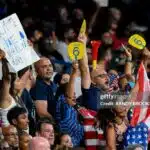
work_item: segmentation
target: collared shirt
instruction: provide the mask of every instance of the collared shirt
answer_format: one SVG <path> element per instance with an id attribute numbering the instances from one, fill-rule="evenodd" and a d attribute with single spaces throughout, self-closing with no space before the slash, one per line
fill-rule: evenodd
<path id="1" fill-rule="evenodd" d="M 83 106 L 89 109 L 96 111 L 98 110 L 97 105 L 100 99 L 100 96 L 101 92 L 99 88 L 92 86 L 88 89 L 86 89 L 82 88 L 83 97 L 83 101 L 82 102 Z"/>
<path id="2" fill-rule="evenodd" d="M 55 106 L 56 104 L 55 99 L 55 95 L 57 88 L 57 87 L 52 81 L 50 85 L 46 84 L 42 79 L 38 78 L 37 77 L 35 87 L 31 89 L 31 95 L 33 99 L 33 100 L 37 101 L 35 100 L 47 101 L 48 105 L 48 111 L 54 118 L 55 110 Z"/>
<path id="3" fill-rule="evenodd" d="M 62 132 L 66 132 L 70 135 L 74 146 L 79 146 L 83 138 L 84 131 L 83 129 L 83 125 L 81 125 L 78 119 L 78 114 L 76 110 L 68 104 L 67 103 L 64 96 L 62 95 L 61 95 L 56 102 L 56 119 L 55 117 L 59 130 Z"/>

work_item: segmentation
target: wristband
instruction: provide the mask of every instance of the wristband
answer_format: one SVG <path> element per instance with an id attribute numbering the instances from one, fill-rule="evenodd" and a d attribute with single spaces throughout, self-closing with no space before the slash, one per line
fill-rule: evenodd
<path id="1" fill-rule="evenodd" d="M 128 57 L 126 60 L 126 62 L 132 62 L 132 58 Z"/>

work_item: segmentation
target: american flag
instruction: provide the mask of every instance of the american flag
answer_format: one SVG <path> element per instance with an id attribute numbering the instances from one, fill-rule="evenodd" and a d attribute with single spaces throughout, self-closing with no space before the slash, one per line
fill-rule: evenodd
<path id="1" fill-rule="evenodd" d="M 124 146 L 125 148 L 130 145 L 134 145 L 138 144 L 144 147 L 144 150 L 147 150 L 148 146 L 148 126 L 143 122 L 140 123 L 134 127 L 133 126 L 129 126 L 125 134 L 124 139 Z"/>
<path id="2" fill-rule="evenodd" d="M 149 102 L 150 94 L 150 82 L 149 80 L 144 66 L 143 63 L 141 63 L 138 71 L 138 80 L 139 88 L 137 97 L 137 101 L 140 102 Z M 136 125 L 144 120 L 149 117 L 150 113 L 150 107 L 149 105 L 145 106 L 139 105 L 140 106 L 136 106 L 133 111 L 133 116 L 131 120 L 131 124 L 132 126 L 136 126 Z"/>
<path id="3" fill-rule="evenodd" d="M 119 90 L 119 86 L 118 82 L 119 76 L 118 76 L 114 74 L 109 74 L 109 85 L 110 85 L 108 93 L 109 91 L 110 93 L 114 91 L 118 91 Z"/>

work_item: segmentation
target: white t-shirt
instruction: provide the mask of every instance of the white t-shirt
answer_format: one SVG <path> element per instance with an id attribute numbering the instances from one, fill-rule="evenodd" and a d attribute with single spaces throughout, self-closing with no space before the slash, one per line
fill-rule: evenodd
<path id="1" fill-rule="evenodd" d="M 66 43 L 61 41 L 57 41 L 56 44 L 56 49 L 58 53 L 62 56 L 65 62 L 71 62 L 68 56 L 67 48 L 67 44 Z"/>
<path id="2" fill-rule="evenodd" d="M 9 124 L 9 123 L 7 119 L 7 114 L 9 110 L 15 106 L 16 106 L 16 103 L 14 99 L 12 97 L 12 101 L 9 107 L 5 109 L 1 108 L 0 109 L 0 121 L 3 123 L 0 125 L 4 126 L 8 126 Z"/>

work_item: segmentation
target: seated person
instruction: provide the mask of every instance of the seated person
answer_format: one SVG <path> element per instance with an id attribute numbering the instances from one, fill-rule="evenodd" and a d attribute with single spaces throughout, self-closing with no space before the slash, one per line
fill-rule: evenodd
<path id="1" fill-rule="evenodd" d="M 22 150 L 28 150 L 30 139 L 31 141 L 30 135 L 25 132 L 23 132 L 19 137 L 19 149 Z"/>
<path id="2" fill-rule="evenodd" d="M 1 148 L 0 146 L 1 149 L 7 148 L 11 148 L 10 149 L 12 148 L 14 150 L 18 150 L 19 148 L 19 143 L 17 129 L 14 127 L 16 126 L 10 125 L 6 127 L 2 127 L 2 133 L 4 137 L 4 139 L 1 144 Z"/>
<path id="3" fill-rule="evenodd" d="M 46 141 L 48 140 L 42 137 L 35 137 L 30 141 L 29 146 L 29 150 L 50 150 L 50 146 L 48 141 Z"/>
<path id="4" fill-rule="evenodd" d="M 73 146 L 72 140 L 70 136 L 68 135 L 70 134 L 65 133 L 61 133 L 58 138 L 58 143 L 56 144 L 60 145 L 65 146 L 69 148 L 72 148 Z"/>
<path id="5" fill-rule="evenodd" d="M 24 131 L 28 129 L 28 125 L 29 123 L 27 111 L 25 108 L 21 108 L 21 107 L 16 106 L 11 109 L 9 111 L 7 115 L 7 118 L 10 124 L 15 126 L 17 128 L 19 136 L 23 131 Z"/>
<path id="6" fill-rule="evenodd" d="M 39 120 L 37 124 L 37 134 L 39 137 L 43 137 L 47 139 L 51 147 L 52 146 L 54 145 L 55 136 L 54 131 L 54 126 L 52 125 L 54 125 L 53 121 L 47 118 L 43 118 L 39 119 Z"/>

